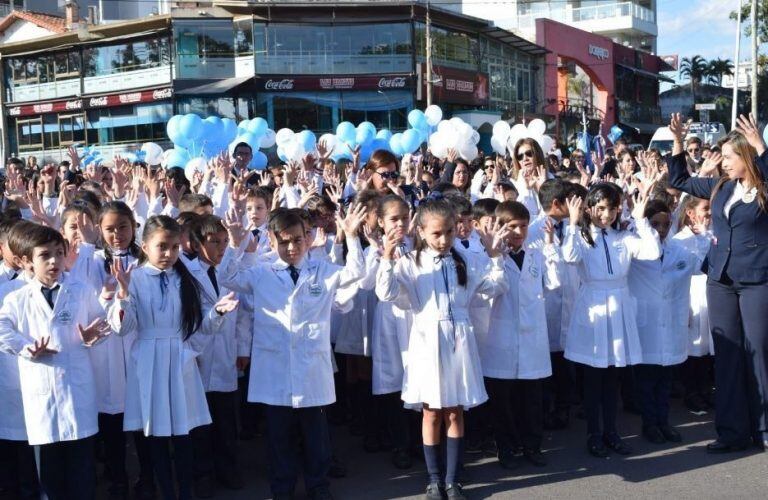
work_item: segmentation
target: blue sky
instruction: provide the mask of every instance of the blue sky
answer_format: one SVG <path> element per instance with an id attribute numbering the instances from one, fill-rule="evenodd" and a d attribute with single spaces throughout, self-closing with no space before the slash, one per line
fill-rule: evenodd
<path id="1" fill-rule="evenodd" d="M 657 5 L 658 15 L 658 36 L 657 43 L 659 55 L 678 54 L 681 58 L 699 54 L 707 59 L 720 57 L 734 60 L 735 52 L 735 33 L 736 21 L 729 19 L 730 12 L 737 9 L 740 0 L 659 0 Z M 749 38 L 742 37 L 741 46 L 741 61 L 751 60 L 751 43 Z M 669 87 L 668 83 L 663 90 Z"/>

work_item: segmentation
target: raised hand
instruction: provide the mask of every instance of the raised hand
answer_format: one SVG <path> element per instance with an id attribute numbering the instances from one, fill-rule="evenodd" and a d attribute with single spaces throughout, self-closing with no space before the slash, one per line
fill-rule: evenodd
<path id="1" fill-rule="evenodd" d="M 766 145 L 761 134 L 755 117 L 750 113 L 748 117 L 741 115 L 739 116 L 735 130 L 743 135 L 751 146 L 756 150 L 758 155 L 761 155 L 766 149 Z"/>
<path id="2" fill-rule="evenodd" d="M 676 141 L 678 141 L 682 144 L 683 141 L 688 133 L 690 122 L 683 122 L 682 115 L 679 113 L 673 113 L 670 120 L 669 129 Z"/>
<path id="3" fill-rule="evenodd" d="M 375 252 L 381 252 L 383 245 L 381 235 L 375 230 L 370 229 L 368 225 L 363 225 L 363 232 L 364 236 L 369 243 L 369 244 Z"/>
<path id="4" fill-rule="evenodd" d="M 710 156 L 706 159 L 704 161 L 699 171 L 699 177 L 713 177 L 717 176 L 718 170 L 720 166 L 722 161 L 722 157 L 721 153 L 714 151 L 716 152 L 711 152 Z"/>
<path id="5" fill-rule="evenodd" d="M 228 232 L 230 240 L 230 246 L 233 248 L 239 248 L 247 233 L 242 223 L 242 218 L 233 207 L 226 212 L 223 222 Z"/>
<path id="6" fill-rule="evenodd" d="M 239 301 L 235 297 L 234 292 L 231 292 L 219 299 L 217 303 L 214 306 L 214 310 L 219 314 L 223 315 L 233 311 L 238 307 Z"/>
<path id="7" fill-rule="evenodd" d="M 545 244 L 550 245 L 554 243 L 554 239 L 555 227 L 554 220 L 547 216 L 544 223 L 543 230 L 545 237 Z"/>
<path id="8" fill-rule="evenodd" d="M 581 221 L 583 210 L 582 211 L 583 202 L 582 198 L 576 196 L 572 196 L 566 200 L 566 204 L 568 209 L 569 215 L 569 221 L 570 225 L 575 226 Z"/>
<path id="9" fill-rule="evenodd" d="M 107 336 L 111 333 L 111 329 L 108 323 L 102 318 L 98 318 L 84 328 L 81 324 L 77 325 L 78 332 L 84 345 L 89 346 L 93 346 L 101 339 Z"/>
<path id="10" fill-rule="evenodd" d="M 129 266 L 127 268 L 123 266 L 122 259 L 118 258 L 114 258 L 111 267 L 111 275 L 117 283 L 119 288 L 118 293 L 119 298 L 124 299 L 128 297 L 128 293 L 131 275 L 133 267 Z"/>
<path id="11" fill-rule="evenodd" d="M 41 356 L 53 354 L 57 354 L 57 351 L 48 347 L 51 337 L 47 336 L 38 341 L 34 342 L 33 346 L 26 348 L 32 358 L 35 359 Z"/>
<path id="12" fill-rule="evenodd" d="M 644 218 L 645 207 L 650 199 L 649 193 L 655 185 L 658 179 L 654 178 L 650 183 L 642 188 L 633 199 L 633 203 L 634 205 L 631 213 L 634 219 L 637 220 Z"/>
<path id="13" fill-rule="evenodd" d="M 178 208 L 181 199 L 186 190 L 186 186 L 181 186 L 181 188 L 177 189 L 174 181 L 168 178 L 165 182 L 165 191 L 168 202 L 172 207 Z"/>
<path id="14" fill-rule="evenodd" d="M 505 246 L 505 242 L 511 232 L 507 225 L 503 225 L 497 220 L 489 231 L 482 230 L 478 231 L 480 235 L 481 242 L 485 249 L 488 256 L 492 258 L 497 257 L 503 253 Z"/>
<path id="15" fill-rule="evenodd" d="M 343 219 L 337 214 L 336 218 L 337 222 L 337 227 L 341 228 L 344 231 L 346 238 L 351 239 L 357 238 L 358 234 L 358 229 L 365 219 L 367 212 L 366 207 L 361 204 L 357 204 L 349 210 L 345 218 Z"/>
<path id="16" fill-rule="evenodd" d="M 398 234 L 398 229 L 393 227 L 382 236 L 382 257 L 386 260 L 393 260 L 397 249 L 401 244 L 403 236 Z"/>
<path id="17" fill-rule="evenodd" d="M 449 148 L 447 151 L 446 160 L 446 162 L 454 163 L 455 161 L 458 157 L 458 152 L 457 150 L 453 148 Z"/>

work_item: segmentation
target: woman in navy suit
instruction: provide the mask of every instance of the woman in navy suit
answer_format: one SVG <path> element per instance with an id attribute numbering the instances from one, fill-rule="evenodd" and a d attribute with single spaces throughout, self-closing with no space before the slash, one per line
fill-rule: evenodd
<path id="1" fill-rule="evenodd" d="M 710 454 L 744 450 L 752 444 L 768 450 L 768 198 L 765 181 L 768 177 L 768 152 L 753 116 L 740 118 L 736 131 L 730 133 L 722 148 L 722 175 L 719 179 L 691 177 L 687 169 L 683 143 L 687 130 L 678 114 L 674 114 L 669 127 L 675 137 L 673 153 L 669 166 L 671 186 L 699 198 L 711 199 L 712 225 L 714 238 L 707 259 L 709 316 L 715 351 L 715 376 L 716 398 L 715 421 L 718 438 L 706 447 Z"/>

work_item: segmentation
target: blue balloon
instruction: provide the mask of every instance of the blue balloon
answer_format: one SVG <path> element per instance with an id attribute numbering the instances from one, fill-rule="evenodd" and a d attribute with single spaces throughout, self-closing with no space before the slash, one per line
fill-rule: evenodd
<path id="1" fill-rule="evenodd" d="M 181 119 L 179 123 L 179 132 L 189 141 L 196 141 L 204 134 L 203 125 L 203 121 L 197 114 L 186 114 Z"/>
<path id="2" fill-rule="evenodd" d="M 368 122 L 363 122 L 358 126 L 355 140 L 357 145 L 366 145 L 372 141 L 375 137 L 376 130 L 374 125 Z M 368 126 L 364 126 L 367 124 Z"/>
<path id="3" fill-rule="evenodd" d="M 411 126 L 415 128 L 419 126 L 422 122 L 426 124 L 426 118 L 424 114 L 421 110 L 415 109 L 410 111 L 408 115 L 408 122 Z"/>
<path id="4" fill-rule="evenodd" d="M 166 169 L 177 167 L 184 168 L 191 158 L 189 152 L 184 149 L 180 148 L 173 148 L 170 152 L 166 158 Z"/>
<path id="5" fill-rule="evenodd" d="M 404 154 L 401 142 L 403 135 L 402 133 L 395 133 L 390 139 L 389 143 L 391 152 L 397 155 L 402 155 Z"/>
<path id="6" fill-rule="evenodd" d="M 263 135 L 266 131 L 268 127 L 268 123 L 264 119 L 260 117 L 256 117 L 249 122 L 246 128 L 249 132 L 257 136 Z"/>
<path id="7" fill-rule="evenodd" d="M 237 136 L 238 132 L 238 127 L 234 120 L 229 118 L 225 118 L 221 120 L 222 124 L 222 143 L 226 144 L 230 143 Z"/>
<path id="8" fill-rule="evenodd" d="M 345 121 L 340 123 L 337 127 L 336 132 L 337 138 L 343 142 L 348 143 L 354 143 L 356 136 L 356 130 L 353 124 L 349 122 Z"/>
<path id="9" fill-rule="evenodd" d="M 168 121 L 166 127 L 166 132 L 169 139 L 175 144 L 184 145 L 188 142 L 185 137 L 181 134 L 180 129 L 180 123 L 182 119 L 182 115 L 173 115 Z"/>
<path id="10" fill-rule="evenodd" d="M 370 146 L 372 146 L 372 142 L 361 146 L 360 153 L 360 159 L 362 163 L 366 163 L 368 161 L 375 150 Z"/>
<path id="11" fill-rule="evenodd" d="M 303 130 L 295 135 L 296 140 L 305 152 L 309 152 L 314 151 L 317 141 L 315 134 L 309 130 Z"/>
<path id="12" fill-rule="evenodd" d="M 262 170 L 266 168 L 268 160 L 266 155 L 260 151 L 255 151 L 252 159 L 248 167 L 249 169 Z"/>
<path id="13" fill-rule="evenodd" d="M 380 129 L 376 135 L 377 140 L 378 139 L 382 139 L 388 141 L 391 139 L 392 135 L 393 135 L 391 131 L 387 129 Z"/>
<path id="14" fill-rule="evenodd" d="M 401 147 L 404 153 L 402 154 L 411 153 L 417 149 L 422 142 L 421 135 L 419 131 L 414 129 L 409 129 L 404 132 L 400 141 Z"/>
<path id="15" fill-rule="evenodd" d="M 388 139 L 378 138 L 373 140 L 370 144 L 370 149 L 374 152 L 378 150 L 383 150 L 390 151 L 390 144 Z"/>
<path id="16" fill-rule="evenodd" d="M 280 160 L 284 162 L 287 162 L 289 159 L 286 154 L 282 147 L 278 146 L 277 150 L 277 154 Z"/>
<path id="17" fill-rule="evenodd" d="M 244 142 L 250 146 L 254 152 L 259 149 L 260 137 L 253 134 L 249 132 L 244 133 L 239 135 L 234 140 L 235 144 L 242 142 Z"/>

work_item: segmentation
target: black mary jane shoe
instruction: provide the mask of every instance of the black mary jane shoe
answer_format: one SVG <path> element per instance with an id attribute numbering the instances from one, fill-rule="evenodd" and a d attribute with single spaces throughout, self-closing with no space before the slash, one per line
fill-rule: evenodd
<path id="1" fill-rule="evenodd" d="M 679 431 L 670 425 L 663 425 L 658 427 L 662 433 L 667 441 L 675 443 L 679 443 L 682 442 L 682 437 Z"/>
<path id="2" fill-rule="evenodd" d="M 605 458 L 609 456 L 609 451 L 603 443 L 602 439 L 598 435 L 590 436 L 587 442 L 587 448 L 590 454 L 591 455 L 598 458 Z"/>
<path id="3" fill-rule="evenodd" d="M 749 447 L 749 443 L 725 443 L 719 440 L 717 440 L 707 444 L 706 449 L 707 453 L 714 454 L 720 454 L 736 452 L 740 452 L 745 450 Z"/>

